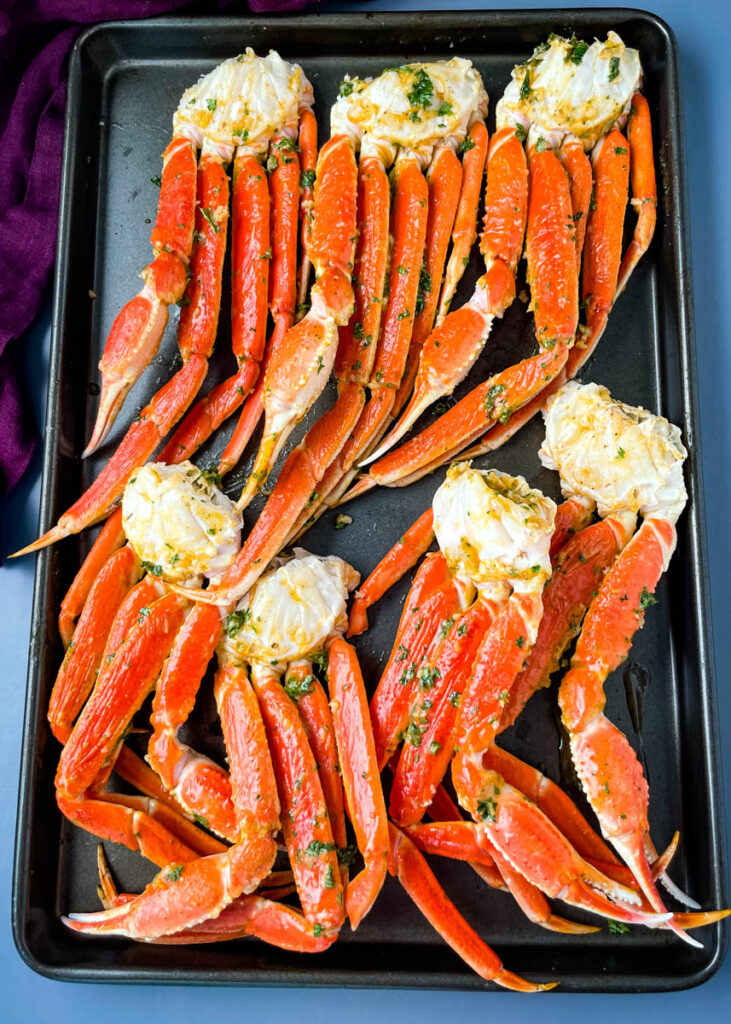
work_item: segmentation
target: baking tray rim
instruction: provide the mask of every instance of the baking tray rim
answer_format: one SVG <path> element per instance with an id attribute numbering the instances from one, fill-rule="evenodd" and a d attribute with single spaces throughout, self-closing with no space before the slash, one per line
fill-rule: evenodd
<path id="1" fill-rule="evenodd" d="M 38 529 L 44 530 L 51 524 L 57 476 L 58 386 L 70 269 L 70 187 L 73 182 L 78 120 L 74 117 L 82 90 L 82 59 L 85 48 L 98 36 L 117 31 L 194 28 L 203 32 L 223 27 L 241 31 L 270 21 L 282 29 L 289 21 L 294 30 L 303 20 L 370 25 L 383 21 L 408 22 L 420 16 L 453 28 L 456 23 L 515 25 L 560 24 L 632 18 L 651 24 L 665 39 L 668 77 L 669 149 L 676 213 L 670 217 L 674 270 L 678 280 L 677 310 L 679 362 L 678 373 L 684 418 L 692 433 L 695 448 L 701 450 L 686 174 L 685 126 L 678 69 L 677 39 L 669 23 L 651 11 L 629 7 L 540 10 L 370 11 L 270 15 L 266 17 L 165 17 L 103 22 L 86 28 L 76 40 L 70 58 L 53 294 L 51 340 Z M 193 984 L 257 987 L 290 987 L 395 988 L 422 990 L 494 991 L 475 975 L 471 984 L 448 974 L 440 985 L 433 973 L 395 971 L 373 983 L 373 972 L 352 972 L 345 981 L 332 979 L 333 968 L 292 973 L 288 968 L 261 969 L 128 967 L 48 964 L 32 951 L 25 932 L 25 895 L 29 869 L 29 851 L 21 841 L 33 802 L 33 764 L 35 757 L 38 686 L 46 592 L 50 570 L 50 548 L 39 552 L 35 570 L 17 813 L 11 907 L 13 940 L 21 958 L 36 973 L 54 980 L 99 983 Z M 698 683 L 701 702 L 705 777 L 712 810 L 709 825 L 717 890 L 728 903 L 723 795 L 720 765 L 720 726 L 716 700 L 702 458 L 696 458 L 690 467 L 695 501 L 689 506 L 689 544 L 698 572 L 693 594 L 698 635 Z M 711 956 L 698 971 L 673 978 L 633 974 L 607 987 L 607 975 L 575 973 L 560 980 L 559 992 L 637 993 L 684 990 L 702 984 L 716 973 L 724 960 L 729 940 L 729 920 L 714 926 Z"/>

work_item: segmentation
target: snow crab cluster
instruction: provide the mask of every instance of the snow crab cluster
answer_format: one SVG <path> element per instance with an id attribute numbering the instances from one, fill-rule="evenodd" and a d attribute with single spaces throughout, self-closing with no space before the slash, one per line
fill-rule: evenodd
<path id="1" fill-rule="evenodd" d="M 69 928 L 157 942 L 211 942 L 250 935 L 294 951 L 319 952 L 334 942 L 347 919 L 355 929 L 376 900 L 390 870 L 441 935 L 482 977 L 520 992 L 551 988 L 513 975 L 464 919 L 427 866 L 426 853 L 466 860 L 490 886 L 509 890 L 531 921 L 558 932 L 597 930 L 554 913 L 552 898 L 617 921 L 671 930 L 680 938 L 729 912 L 702 912 L 667 875 L 678 837 L 659 855 L 649 835 L 647 783 L 628 740 L 604 714 L 605 680 L 626 656 L 676 544 L 675 524 L 686 502 L 681 432 L 666 420 L 572 379 L 596 347 L 615 301 L 653 237 L 657 202 L 651 129 L 639 55 L 614 33 L 590 44 L 553 35 L 513 72 L 488 139 L 487 94 L 470 60 L 414 62 L 370 78 L 345 77 L 331 112 L 331 135 L 318 153 L 312 89 L 300 66 L 249 51 L 220 65 L 183 94 L 163 161 L 159 207 L 143 289 L 117 315 L 103 353 L 100 407 L 86 455 L 102 444 L 132 385 L 156 354 L 172 302 L 182 305 L 177 332 L 183 366 L 143 409 L 93 485 L 28 552 L 107 519 L 61 606 L 59 625 L 66 652 L 48 708 L 52 731 L 63 747 L 56 777 L 57 805 L 80 828 L 137 851 L 162 869 L 141 895 L 119 893 L 101 857 L 101 912 L 68 915 Z M 362 584 L 351 564 L 290 547 L 324 511 L 377 485 L 404 486 L 465 452 L 466 461 L 452 464 L 428 509 Z M 559 667 L 578 634 L 557 696 L 572 758 L 601 836 L 557 785 L 498 746 L 497 739 Z M 479 384 L 429 426 L 391 451 L 435 400 L 452 394 L 479 358 L 493 326 L 516 298 L 516 273 L 524 252 L 538 352 Z M 367 629 L 367 609 L 419 561 L 386 667 L 370 700 L 350 637 Z M 470 460 L 496 449 L 540 410 L 546 419 L 542 464 L 558 472 L 565 501 L 557 505 L 521 477 L 474 466 Z M 180 737 L 210 666 L 228 768 L 193 750 Z M 235 372 L 198 401 L 217 331 L 229 216 L 231 220 L 231 324 Z M 243 511 L 262 488 L 293 430 L 318 399 L 333 372 L 338 396 L 286 458 L 262 511 L 242 541 Z M 219 489 L 263 417 L 263 432 L 250 475 L 236 503 Z M 478 245 L 486 267 L 468 302 L 452 308 L 476 235 L 479 202 L 486 211 Z M 199 470 L 188 459 L 238 409 L 240 416 L 214 470 Z M 144 760 L 125 740 L 152 696 Z M 632 242 L 622 253 L 628 191 L 637 216 Z M 667 911 L 657 882 L 692 911 Z M 139 792 L 128 796 L 110 789 L 112 770 Z"/>

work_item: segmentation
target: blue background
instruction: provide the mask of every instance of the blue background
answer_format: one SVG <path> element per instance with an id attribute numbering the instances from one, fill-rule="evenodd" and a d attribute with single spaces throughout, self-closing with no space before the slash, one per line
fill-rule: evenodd
<path id="1" fill-rule="evenodd" d="M 477 994 L 440 992 L 234 989 L 72 985 L 45 980 L 24 965 L 13 946 L 10 924 L 10 897 L 15 816 L 33 574 L 33 560 L 7 563 L 0 571 L 0 649 L 3 653 L 3 705 L 0 724 L 0 904 L 4 909 L 0 925 L 0 1022 L 66 1021 L 168 1021 L 248 1019 L 278 1022 L 305 1020 L 310 1024 L 346 1018 L 350 1022 L 437 1021 L 453 1015 L 468 1019 L 491 1013 L 520 1024 L 539 1013 L 544 1023 L 574 1019 L 640 1021 L 652 1014 L 670 1022 L 677 1020 L 731 1020 L 731 956 L 716 976 L 699 989 L 664 995 L 632 996 L 555 995 L 529 998 L 506 993 Z M 731 696 L 728 667 L 731 659 L 727 582 L 731 577 L 731 546 L 727 537 L 731 500 L 731 344 L 727 324 L 731 255 L 731 201 L 727 173 L 731 158 L 726 60 L 731 46 L 731 5 L 725 0 L 655 0 L 648 8 L 668 21 L 678 38 L 685 109 L 701 418 L 716 663 L 725 774 L 727 833 L 731 822 Z M 41 453 L 37 453 L 27 477 L 0 507 L 3 527 L 2 550 L 6 554 L 25 542 L 37 523 Z M 50 302 L 24 341 L 23 367 L 37 422 L 42 424 L 47 382 L 50 314 Z M 441 10 L 446 4 L 427 0 L 372 0 L 367 10 Z M 496 6 L 550 8 L 554 4 L 526 2 Z M 324 3 L 323 10 L 341 11 L 354 7 L 347 3 Z M 447 5 L 452 9 L 485 7 L 464 0 Z"/>

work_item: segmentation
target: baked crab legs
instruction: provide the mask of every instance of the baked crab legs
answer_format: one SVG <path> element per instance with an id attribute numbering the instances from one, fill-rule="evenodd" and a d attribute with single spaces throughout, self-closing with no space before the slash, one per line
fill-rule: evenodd
<path id="1" fill-rule="evenodd" d="M 332 943 L 347 914 L 355 928 L 377 897 L 385 876 L 389 837 L 364 688 L 354 651 L 341 637 L 347 623 L 346 601 L 359 576 L 338 558 L 322 559 L 302 551 L 269 571 L 229 616 L 206 605 L 191 606 L 168 589 L 168 582 L 220 572 L 235 552 L 241 520 L 233 505 L 190 465 L 175 468 L 149 463 L 126 488 L 123 509 L 129 545 L 111 556 L 87 602 L 53 694 L 49 715 L 56 733 L 65 743 L 57 777 L 57 800 L 64 813 L 87 830 L 137 849 L 164 869 L 139 897 L 115 896 L 108 911 L 71 919 L 70 926 L 82 931 L 113 932 L 144 940 L 208 941 L 252 934 L 294 950 L 317 951 Z M 153 688 L 154 695 L 147 760 L 157 774 L 164 802 L 111 795 L 102 789 L 133 715 Z M 214 688 L 230 769 L 229 773 L 183 744 L 177 734 L 191 713 L 202 678 L 212 657 L 218 659 Z M 281 830 L 303 913 L 251 893 L 263 886 L 278 889 L 271 873 Z M 337 856 L 346 852 L 345 803 L 366 867 L 350 881 Z M 88 664 L 90 625 L 102 632 L 112 619 L 98 667 Z M 313 655 L 328 661 L 329 702 L 311 667 Z M 114 570 L 123 553 L 132 566 L 124 586 Z M 184 815 L 233 844 L 227 847 L 193 826 Z M 86 663 L 86 683 L 71 678 L 79 658 Z M 71 705 L 84 703 L 90 678 L 94 686 L 74 725 Z M 65 705 L 65 727 L 58 711 Z"/>
<path id="2" fill-rule="evenodd" d="M 469 456 L 494 450 L 541 408 L 547 397 L 567 377 L 573 377 L 595 347 L 604 330 L 610 310 L 653 236 L 656 213 L 656 191 L 649 107 L 639 91 L 642 72 L 638 51 L 626 47 L 614 32 L 602 44 L 551 36 L 526 63 L 517 66 L 496 111 L 497 128 L 488 156 L 484 227 L 481 244 L 487 270 L 470 302 L 448 315 L 425 344 L 411 404 L 384 444 L 366 462 L 377 460 L 349 494 L 350 498 L 376 485 L 401 486 L 428 473 L 484 436 Z M 429 426 L 393 452 L 385 454 L 435 399 L 451 393 L 475 362 L 485 342 L 493 319 L 512 301 L 524 234 L 527 274 L 539 353 L 485 380 Z M 633 239 L 623 257 L 621 246 L 631 167 L 631 204 L 638 215 Z M 496 293 L 484 283 L 491 278 L 503 282 Z M 579 324 L 580 294 L 586 322 Z"/>
<path id="3" fill-rule="evenodd" d="M 96 426 L 86 455 L 102 443 L 130 388 L 157 352 L 171 301 L 181 304 L 178 339 L 183 366 L 140 413 L 97 479 L 49 532 L 23 551 L 35 550 L 105 518 L 137 466 L 145 462 L 189 408 L 206 376 L 218 325 L 223 266 L 228 232 L 230 182 L 225 166 L 233 161 L 231 328 L 237 372 L 217 386 L 194 407 L 162 453 L 166 462 L 186 459 L 243 402 L 255 384 L 266 352 L 268 306 L 275 326 L 268 347 L 276 351 L 295 316 L 301 167 L 304 197 L 311 193 L 316 141 L 311 87 L 299 66 L 285 62 L 274 51 L 262 59 L 251 51 L 224 62 L 184 93 L 174 118 L 174 136 L 164 156 L 157 221 L 152 234 L 154 261 L 143 271 L 144 287 L 114 321 L 101 363 L 102 389 Z M 243 429 L 235 432 L 224 459 L 231 468 L 258 419 L 261 398 L 252 396 Z"/>
<path id="4" fill-rule="evenodd" d="M 321 392 L 334 365 L 339 395 L 333 407 L 315 423 L 285 462 L 271 496 L 245 544 L 237 564 L 219 585 L 196 594 L 198 600 L 230 604 L 247 591 L 272 556 L 297 534 L 360 455 L 384 430 L 402 381 L 414 329 L 420 280 L 426 296 L 422 266 L 425 248 L 432 254 L 431 296 L 438 294 L 451 232 L 455 252 L 471 245 L 486 145 L 484 122 L 486 99 L 479 76 L 468 61 L 457 59 L 447 62 L 409 65 L 385 72 L 371 82 L 346 78 L 332 113 L 332 135 L 320 153 L 315 191 L 314 222 L 308 246 L 318 281 L 313 287 L 313 304 L 305 318 L 287 334 L 282 353 L 292 341 L 297 357 L 269 361 L 264 387 L 265 427 L 259 454 L 239 504 L 243 508 L 262 485 L 289 432 Z M 332 315 L 335 307 L 317 299 L 319 284 L 337 280 L 342 289 L 344 317 Z M 333 251 L 335 229 L 342 230 L 343 245 L 336 260 L 323 254 Z M 341 169 L 329 188 L 322 169 L 326 161 Z M 467 140 L 464 172 L 455 151 Z M 393 202 L 386 172 L 392 166 Z M 426 314 L 433 320 L 436 304 L 431 300 Z M 447 266 L 448 280 L 460 276 Z M 389 267 L 389 230 L 393 238 Z M 356 170 L 355 151 L 361 154 Z"/>

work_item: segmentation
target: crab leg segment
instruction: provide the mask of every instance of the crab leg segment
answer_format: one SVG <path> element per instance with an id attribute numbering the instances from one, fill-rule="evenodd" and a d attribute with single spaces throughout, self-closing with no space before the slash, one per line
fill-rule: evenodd
<path id="1" fill-rule="evenodd" d="M 223 837 L 233 841 L 236 833 L 235 813 L 231 798 L 231 785 L 227 772 L 180 741 L 177 734 L 192 712 L 199 687 L 222 633 L 222 623 L 219 608 L 198 604 L 190 614 L 179 633 L 156 688 L 151 720 L 153 731 L 148 744 L 147 761 L 159 776 L 163 784 L 179 803 L 201 823 Z"/>
<path id="2" fill-rule="evenodd" d="M 582 257 L 588 217 L 591 207 L 593 180 L 591 163 L 579 141 L 573 136 L 569 135 L 564 140 L 558 154 L 568 178 L 572 210 L 573 232 L 575 245 L 577 272 L 581 270 Z"/>
<path id="3" fill-rule="evenodd" d="M 337 344 L 337 327 L 346 323 L 352 313 L 353 293 L 350 281 L 353 263 L 356 232 L 357 171 L 352 141 L 346 135 L 335 135 L 325 145 L 319 154 L 315 190 L 314 221 L 310 243 L 310 254 L 318 280 L 312 289 L 312 305 L 305 318 L 289 330 L 270 359 L 266 372 L 264 395 L 265 423 L 264 434 L 251 475 L 239 501 L 239 507 L 245 507 L 261 487 L 291 431 L 306 413 L 324 388 L 333 366 Z"/>
<path id="4" fill-rule="evenodd" d="M 349 882 L 346 893 L 346 911 L 354 931 L 367 914 L 381 889 L 386 876 L 389 839 L 387 818 L 364 684 L 354 649 L 340 637 L 330 644 L 328 674 L 331 706 L 348 813 L 354 828 L 359 849 L 365 861 L 364 869 Z"/>
<path id="5" fill-rule="evenodd" d="M 304 915 L 310 921 L 326 930 L 339 930 L 344 920 L 343 895 L 336 850 L 326 804 L 314 756 L 307 739 L 307 735 L 294 703 L 282 687 L 277 676 L 272 670 L 257 664 L 252 667 L 252 680 L 267 733 L 282 810 L 282 828 Z"/>
<path id="6" fill-rule="evenodd" d="M 312 673 L 312 666 L 309 661 L 303 660 L 290 664 L 287 671 L 285 688 L 295 701 L 316 763 L 332 829 L 334 842 L 341 850 L 347 846 L 342 778 L 338 757 L 331 711 L 324 689 Z"/>
<path id="7" fill-rule="evenodd" d="M 595 181 L 594 202 L 588 221 L 582 279 L 582 298 L 586 305 L 586 327 L 569 359 L 567 371 L 572 378 L 595 348 L 604 330 L 617 293 L 618 279 L 622 255 L 622 240 L 629 179 L 629 146 L 624 136 L 615 129 L 598 144 L 592 154 Z"/>
<path id="8" fill-rule="evenodd" d="M 48 718 L 54 735 L 62 743 L 67 743 L 74 722 L 93 686 L 101 665 L 109 630 L 122 602 L 141 574 L 139 559 L 128 545 L 111 555 L 101 569 L 92 586 L 54 685 L 48 711 Z"/>
<path id="9" fill-rule="evenodd" d="M 653 602 L 652 594 L 675 546 L 675 528 L 669 521 L 650 517 L 645 520 L 605 578 L 587 614 L 571 667 L 562 682 L 559 697 L 564 722 L 569 732 L 573 760 L 585 791 L 599 820 L 604 834 L 629 866 L 654 909 L 662 912 L 664 907 L 656 888 L 646 854 L 648 789 L 639 761 L 626 738 L 603 714 L 605 699 L 603 689 L 605 678 L 625 659 L 635 631 L 643 625 L 645 608 Z M 687 940 L 681 929 L 670 924 L 674 931 Z"/>
<path id="10" fill-rule="evenodd" d="M 452 236 L 452 249 L 446 271 L 439 302 L 438 322 L 442 321 L 446 316 L 458 284 L 462 277 L 477 233 L 477 213 L 488 150 L 488 134 L 484 122 L 476 121 L 472 126 L 462 147 L 464 151 L 462 180 L 459 201 Z"/>
<path id="11" fill-rule="evenodd" d="M 266 338 L 267 308 L 269 288 L 269 271 L 272 252 L 270 237 L 270 206 L 268 182 L 260 160 L 254 155 L 240 148 L 235 156 L 233 168 L 232 267 L 231 309 L 232 347 L 239 366 L 245 361 L 253 360 L 255 372 L 263 356 Z"/>
<path id="12" fill-rule="evenodd" d="M 72 639 L 76 621 L 82 613 L 92 587 L 98 575 L 108 558 L 125 543 L 121 509 L 117 509 L 109 518 L 100 531 L 66 595 L 62 600 L 59 618 L 59 630 L 65 649 L 69 646 Z"/>
<path id="13" fill-rule="evenodd" d="M 215 692 L 231 768 L 232 793 L 237 819 L 237 843 L 224 853 L 212 855 L 184 864 L 168 865 L 135 900 L 99 913 L 71 915 L 63 921 L 74 930 L 90 933 L 112 933 L 146 941 L 174 933 L 215 917 L 239 895 L 253 891 L 270 871 L 277 850 L 273 835 L 279 827 L 279 804 L 269 751 L 256 697 L 243 669 L 227 665 L 216 674 Z"/>
<path id="14" fill-rule="evenodd" d="M 558 344 L 552 351 L 539 353 L 495 375 L 476 388 L 422 432 L 411 439 L 395 451 L 387 454 L 370 467 L 368 485 L 403 486 L 421 477 L 457 454 L 468 444 L 480 436 L 488 423 L 507 421 L 514 411 L 542 391 L 548 381 L 556 377 L 566 363 L 568 350 Z"/>
<path id="15" fill-rule="evenodd" d="M 439 146 L 427 171 L 427 179 L 429 190 L 427 231 L 424 256 L 417 295 L 416 313 L 409 352 L 403 378 L 394 405 L 394 415 L 398 415 L 409 400 L 417 373 L 422 346 L 431 333 L 433 329 L 449 243 L 460 197 L 463 173 L 461 163 L 451 147 Z"/>
<path id="16" fill-rule="evenodd" d="M 196 200 L 196 157 L 194 148 L 188 139 L 181 136 L 173 139 L 163 155 L 163 169 L 157 220 L 151 236 L 155 259 L 142 273 L 145 284 L 141 292 L 124 307 L 113 323 L 100 364 L 102 379 L 100 402 L 95 426 L 84 456 L 92 454 L 104 441 L 130 389 L 157 352 L 168 317 L 168 305 L 181 299 L 187 283 L 187 270 L 192 246 Z"/>
<path id="17" fill-rule="evenodd" d="M 389 824 L 391 840 L 391 853 L 389 859 L 389 871 L 397 877 L 417 906 L 439 934 L 466 963 L 482 977 L 514 991 L 540 991 L 555 987 L 555 983 L 543 985 L 528 982 L 504 968 L 499 958 L 469 925 L 447 897 L 423 856 L 404 832 Z"/>
<path id="18" fill-rule="evenodd" d="M 301 158 L 301 175 L 300 179 L 301 197 L 299 214 L 301 222 L 301 255 L 297 286 L 297 296 L 298 318 L 304 313 L 307 297 L 311 267 L 309 252 L 309 241 L 312 228 L 317 155 L 317 124 L 315 116 L 310 108 L 305 108 L 300 112 L 299 135 L 299 143 Z M 298 313 L 301 308 L 303 313 Z"/>
<path id="19" fill-rule="evenodd" d="M 625 254 L 620 268 L 615 299 L 624 289 L 631 274 L 641 257 L 645 253 L 654 234 L 657 210 L 657 194 L 653 153 L 651 123 L 648 103 L 642 95 L 638 93 L 633 97 L 627 126 L 631 160 L 632 205 L 636 209 L 638 216 L 633 238 Z"/>
<path id="20" fill-rule="evenodd" d="M 404 534 L 376 567 L 356 593 L 351 609 L 348 633 L 349 637 L 363 633 L 367 628 L 367 609 L 379 600 L 387 590 L 409 570 L 429 548 L 434 540 L 433 521 L 433 511 L 429 507 Z"/>

